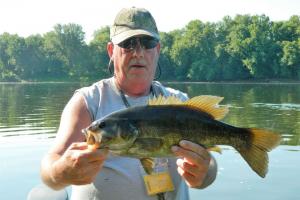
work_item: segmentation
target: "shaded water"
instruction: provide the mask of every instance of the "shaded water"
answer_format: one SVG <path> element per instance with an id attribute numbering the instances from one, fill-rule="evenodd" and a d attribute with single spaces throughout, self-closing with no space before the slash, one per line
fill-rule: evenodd
<path id="1" fill-rule="evenodd" d="M 235 150 L 226 146 L 221 146 L 224 150 L 222 155 L 215 155 L 219 165 L 218 178 L 212 186 L 204 190 L 190 189 L 191 199 L 226 199 L 230 200 L 247 199 L 282 199 L 293 200 L 300 199 L 300 185 L 298 181 L 300 174 L 300 84 L 215 84 L 211 83 L 185 84 L 165 83 L 168 85 L 188 93 L 190 97 L 202 94 L 218 95 L 225 97 L 221 103 L 229 105 L 230 111 L 223 121 L 236 126 L 265 128 L 274 130 L 283 136 L 282 145 L 270 153 L 269 173 L 265 179 L 258 177 L 248 166 Z M 64 106 L 76 88 L 83 86 L 75 83 L 45 83 L 43 84 L 0 84 L 0 165 L 0 189 L 1 199 L 26 199 L 26 195 L 30 188 L 39 183 L 39 163 L 42 156 L 48 149 L 52 141 L 59 123 L 61 113 Z"/>

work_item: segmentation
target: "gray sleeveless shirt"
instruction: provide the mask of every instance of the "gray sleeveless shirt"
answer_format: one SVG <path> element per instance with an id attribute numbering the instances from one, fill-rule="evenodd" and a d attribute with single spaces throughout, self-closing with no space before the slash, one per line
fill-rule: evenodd
<path id="1" fill-rule="evenodd" d="M 157 200 L 157 196 L 148 196 L 144 185 L 143 178 L 142 167 L 139 160 L 134 158 L 124 157 L 112 155 L 110 154 L 105 162 L 103 167 L 97 176 L 94 182 L 90 184 L 81 186 L 72 186 L 72 195 L 71 200 L 151 200 Z M 85 87 L 78 90 L 84 97 L 92 121 L 99 119 L 113 112 L 126 108 L 126 107 L 114 82 L 114 78 L 110 78 L 99 81 L 88 87 Z M 168 200 L 185 200 L 189 199 L 188 187 L 177 172 L 176 158 L 168 158 L 168 168 L 172 178 L 175 188 L 175 190 L 171 192 L 166 192 L 165 197 Z M 156 95 L 162 94 L 162 95 L 167 96 L 174 95 L 183 100 L 187 100 L 187 96 L 186 94 L 174 89 L 164 87 L 158 82 L 154 81 L 152 85 L 153 91 Z M 131 106 L 140 105 L 145 105 L 152 94 L 148 96 L 143 96 L 137 98 L 126 96 L 126 98 Z"/>

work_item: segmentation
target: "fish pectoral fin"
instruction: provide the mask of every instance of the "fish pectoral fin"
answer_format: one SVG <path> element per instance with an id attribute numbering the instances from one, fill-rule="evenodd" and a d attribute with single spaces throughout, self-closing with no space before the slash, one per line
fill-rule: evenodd
<path id="1" fill-rule="evenodd" d="M 221 148 L 217 146 L 214 146 L 206 149 L 209 151 L 213 151 L 216 152 L 220 154 L 222 154 L 222 149 Z"/>
<path id="2" fill-rule="evenodd" d="M 138 148 L 142 148 L 143 150 L 150 151 L 155 151 L 159 149 L 160 149 L 163 144 L 163 140 L 159 138 L 137 138 L 134 143 Z"/>
<path id="3" fill-rule="evenodd" d="M 154 159 L 152 158 L 140 158 L 140 161 L 144 169 L 147 174 L 152 174 L 155 164 Z"/>

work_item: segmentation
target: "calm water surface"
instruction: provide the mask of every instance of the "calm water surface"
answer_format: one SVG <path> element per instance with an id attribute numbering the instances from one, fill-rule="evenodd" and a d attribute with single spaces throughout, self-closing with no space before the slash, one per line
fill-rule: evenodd
<path id="1" fill-rule="evenodd" d="M 269 172 L 264 180 L 254 173 L 236 151 L 228 146 L 222 146 L 223 154 L 214 154 L 218 162 L 218 177 L 214 184 L 205 190 L 190 189 L 191 199 L 216 200 L 241 200 L 255 199 L 274 200 L 300 200 L 300 194 L 300 88 L 300 84 L 206 84 L 202 83 L 196 84 L 183 84 L 165 83 L 168 85 L 188 93 L 190 97 L 202 94 L 218 95 L 224 97 L 222 104 L 229 105 L 230 111 L 223 121 L 236 126 L 255 127 L 270 129 L 280 133 L 283 138 L 281 145 L 270 153 Z M 85 85 L 66 83 L 47 83 L 42 84 L 0 84 L 0 189 L 1 199 L 25 199 L 28 192 L 32 187 L 40 183 L 39 174 L 39 164 L 42 156 L 53 142 L 63 107 L 76 89 Z"/>

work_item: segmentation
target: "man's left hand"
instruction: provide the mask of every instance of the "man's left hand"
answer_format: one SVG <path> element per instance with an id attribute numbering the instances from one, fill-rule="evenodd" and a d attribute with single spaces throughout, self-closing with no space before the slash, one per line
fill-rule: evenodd
<path id="1" fill-rule="evenodd" d="M 178 173 L 182 176 L 189 187 L 193 188 L 197 188 L 201 187 L 203 183 L 208 172 L 210 162 L 211 158 L 210 154 L 204 147 L 189 141 L 183 140 L 178 144 L 181 146 L 173 146 L 172 149 L 175 155 L 179 157 L 176 162 L 178 167 L 177 169 Z"/>

